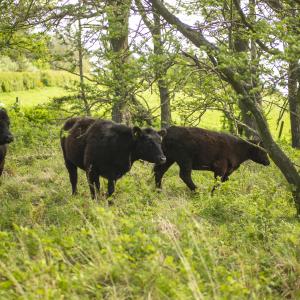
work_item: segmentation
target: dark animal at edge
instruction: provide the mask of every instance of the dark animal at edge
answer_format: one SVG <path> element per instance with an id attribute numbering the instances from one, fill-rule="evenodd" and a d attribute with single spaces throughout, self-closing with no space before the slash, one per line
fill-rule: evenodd
<path id="1" fill-rule="evenodd" d="M 6 154 L 7 152 L 7 144 L 11 143 L 13 141 L 13 137 L 9 130 L 10 122 L 8 115 L 5 109 L 1 108 L 0 109 L 0 176 L 2 175 L 4 167 Z"/>
<path id="2" fill-rule="evenodd" d="M 138 127 L 131 128 L 124 125 L 115 123 L 111 121 L 97 119 L 86 117 L 76 117 L 67 120 L 62 129 L 61 134 L 61 145 L 63 152 L 66 167 L 69 173 L 69 176 L 72 187 L 72 194 L 77 193 L 77 168 L 85 170 L 92 198 L 95 198 L 96 192 L 100 192 L 100 186 L 99 175 L 108 179 L 108 196 L 112 195 L 115 189 L 115 182 L 130 170 L 133 163 L 139 159 L 158 164 L 164 163 L 166 159 L 161 148 L 161 143 L 162 137 L 165 133 L 165 129 L 158 132 L 150 128 L 142 129 Z"/>
<path id="3" fill-rule="evenodd" d="M 259 164 L 266 166 L 270 164 L 266 151 L 252 144 L 253 143 L 261 145 L 257 142 L 248 142 L 242 139 L 229 134 L 212 131 L 194 127 L 181 127 L 173 126 L 167 129 L 167 133 L 162 142 L 162 148 L 167 159 L 163 165 L 155 165 L 154 170 L 156 187 L 161 189 L 162 183 L 162 177 L 174 162 L 178 164 L 180 169 L 179 176 L 192 192 L 197 188 L 191 177 L 192 170 L 206 170 L 214 172 L 214 178 L 220 177 L 222 182 L 227 181 L 229 177 L 241 164 L 247 160 L 251 160 Z M 212 193 L 217 186 L 214 186 Z"/>

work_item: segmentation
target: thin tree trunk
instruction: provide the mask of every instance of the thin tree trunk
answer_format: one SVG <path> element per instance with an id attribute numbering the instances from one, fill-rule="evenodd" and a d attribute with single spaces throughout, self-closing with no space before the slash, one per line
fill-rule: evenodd
<path id="1" fill-rule="evenodd" d="M 140 0 L 134 0 L 137 6 L 144 22 L 150 31 L 152 36 L 153 44 L 153 51 L 157 58 L 159 62 L 154 65 L 154 71 L 158 86 L 160 98 L 161 116 L 161 128 L 168 128 L 171 124 L 171 116 L 170 95 L 168 86 L 165 77 L 167 72 L 167 68 L 162 65 L 160 59 L 164 52 L 163 46 L 162 33 L 161 34 L 162 25 L 160 19 L 160 14 L 156 13 L 154 8 L 152 7 L 153 22 L 148 19 L 146 11 Z"/>
<path id="2" fill-rule="evenodd" d="M 288 81 L 288 96 L 290 115 L 291 130 L 292 142 L 292 147 L 300 149 L 300 80 L 299 76 L 300 68 L 299 64 L 296 60 L 295 62 L 289 62 Z"/>
<path id="3" fill-rule="evenodd" d="M 170 94 L 169 91 L 166 80 L 164 78 L 166 75 L 167 70 L 163 66 L 157 65 L 155 67 L 156 78 L 158 78 L 158 87 L 160 96 L 161 116 L 161 128 L 166 128 L 170 126 L 171 122 Z M 163 45 L 161 31 L 161 26 L 160 15 L 153 10 L 154 26 L 152 35 L 154 47 L 154 54 L 160 57 L 163 53 Z"/>
<path id="4" fill-rule="evenodd" d="M 83 60 L 83 52 L 82 33 L 82 26 L 81 21 L 79 16 L 78 23 L 78 52 L 79 64 L 80 84 L 80 96 L 84 104 L 85 110 L 86 115 L 89 116 L 91 115 L 90 107 L 86 98 L 84 82 Z M 81 2 L 79 2 L 80 7 L 81 6 Z"/>
<path id="5" fill-rule="evenodd" d="M 243 30 L 243 26 L 240 21 L 238 14 L 236 11 L 235 7 L 233 7 L 233 14 L 234 18 L 233 23 L 234 23 L 233 28 L 233 36 L 234 40 L 233 47 L 234 51 L 238 53 L 245 53 L 249 54 L 251 58 L 254 55 L 253 48 L 249 49 L 249 40 L 242 37 L 245 33 Z M 249 127 L 256 131 L 257 129 L 256 123 L 251 112 L 249 110 L 243 98 L 239 98 L 238 105 L 241 111 L 242 121 Z M 253 137 L 253 132 L 246 127 L 244 128 L 246 137 L 249 138 Z M 255 77 L 255 72 L 256 68 L 252 64 L 252 59 L 249 60 L 252 75 L 250 76 Z M 253 0 L 250 0 L 249 5 L 250 11 L 253 15 L 255 12 L 253 11 L 256 3 L 253 3 Z M 247 68 L 247 63 L 245 63 L 242 69 L 241 67 L 239 71 L 242 75 L 243 74 L 248 71 Z M 251 80 L 253 88 L 253 79 L 252 82 Z M 237 0 L 239 2 L 241 1 Z"/>
<path id="6" fill-rule="evenodd" d="M 128 60 L 128 27 L 130 8 L 131 4 L 131 0 L 108 0 L 109 8 L 108 12 L 109 16 L 108 18 L 109 26 L 110 43 L 113 54 L 111 62 L 113 76 L 114 78 L 114 87 L 115 97 L 112 109 L 112 117 L 113 121 L 120 123 L 123 121 L 124 117 L 126 104 L 128 96 L 128 86 L 126 80 L 126 64 Z"/>
<path id="7" fill-rule="evenodd" d="M 169 90 L 167 86 L 166 87 L 166 83 L 163 79 L 159 79 L 158 82 L 158 86 L 160 95 L 161 115 L 161 128 L 168 128 L 171 124 L 171 114 Z"/>
<path id="8" fill-rule="evenodd" d="M 290 114 L 291 133 L 292 139 L 292 147 L 300 149 L 300 68 L 299 59 L 295 58 L 293 61 L 289 61 L 288 70 L 288 98 Z M 294 8 L 287 11 L 292 18 L 290 18 L 287 24 L 288 32 L 289 35 L 299 38 L 299 29 L 300 23 L 296 12 L 299 7 L 300 1 L 295 1 L 298 3 L 290 3 L 290 6 Z M 282 16 L 281 12 L 285 10 L 282 2 L 278 0 L 264 0 L 278 15 L 282 19 L 286 16 L 285 12 Z M 291 43 L 289 46 L 293 47 L 294 43 Z"/>

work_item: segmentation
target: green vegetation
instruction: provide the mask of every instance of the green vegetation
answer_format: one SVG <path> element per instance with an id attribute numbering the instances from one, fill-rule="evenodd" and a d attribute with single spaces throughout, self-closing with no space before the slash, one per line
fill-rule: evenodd
<path id="1" fill-rule="evenodd" d="M 62 87 L 72 86 L 73 84 L 79 80 L 76 76 L 64 71 L 60 71 L 46 70 L 48 71 L 34 72 L 0 72 L 0 92 L 11 92 L 28 90 L 43 87 L 51 87 L 55 86 Z"/>
<path id="2" fill-rule="evenodd" d="M 61 87 L 44 87 L 42 88 L 24 91 L 20 91 L 7 93 L 0 93 L 0 102 L 5 104 L 8 105 L 15 103 L 17 97 L 18 97 L 21 107 L 26 106 L 24 107 L 32 106 L 49 102 L 49 100 L 50 100 L 56 97 L 62 97 L 67 95 L 71 92 Z"/>
<path id="3" fill-rule="evenodd" d="M 60 124 L 53 123 L 54 114 L 42 109 L 28 108 L 20 113 L 10 112 L 16 141 L 10 145 L 5 174 L 0 180 L 0 274 L 0 299 L 281 299 L 286 298 L 295 299 L 300 297 L 299 278 L 300 224 L 296 218 L 293 202 L 283 177 L 273 164 L 269 167 L 262 167 L 250 162 L 245 164 L 211 197 L 209 192 L 214 182 L 212 173 L 194 171 L 193 176 L 200 190 L 194 194 L 189 192 L 178 176 L 178 167 L 172 167 L 166 175 L 162 192 L 155 192 L 151 165 L 137 162 L 131 171 L 118 182 L 113 205 L 109 207 L 103 193 L 98 201 L 91 201 L 84 173 L 80 172 L 79 196 L 70 197 L 70 187 L 58 140 Z M 283 143 L 283 146 L 300 165 L 299 156 Z M 106 182 L 101 179 L 102 191 L 106 191 Z"/>

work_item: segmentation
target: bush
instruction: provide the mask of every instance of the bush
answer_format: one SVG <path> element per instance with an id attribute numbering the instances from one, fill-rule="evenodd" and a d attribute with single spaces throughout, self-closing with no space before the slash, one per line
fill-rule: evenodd
<path id="1" fill-rule="evenodd" d="M 0 72 L 0 92 L 10 92 L 26 90 L 37 88 L 45 86 L 49 87 L 52 86 L 66 87 L 74 85 L 78 80 L 76 76 L 68 73 L 64 71 L 57 71 L 47 70 L 49 71 L 37 72 Z"/>
<path id="2" fill-rule="evenodd" d="M 52 86 L 67 87 L 72 86 L 78 82 L 78 77 L 69 73 L 64 71 L 60 71 L 48 70 L 49 71 L 45 71 L 41 72 L 41 82 L 42 82 L 44 86 Z"/>
<path id="3" fill-rule="evenodd" d="M 51 145 L 54 141 L 58 139 L 59 135 L 59 127 L 57 127 L 58 112 L 50 111 L 46 107 L 40 106 L 29 107 L 20 109 L 15 106 L 12 106 L 8 108 L 12 126 L 11 129 L 15 137 L 15 142 L 10 145 L 10 148 L 16 149 L 17 148 L 23 149 L 26 148 L 41 148 L 43 144 L 43 146 Z"/>
<path id="4" fill-rule="evenodd" d="M 12 61 L 10 57 L 6 56 L 0 56 L 0 70 L 3 71 L 11 71 L 13 72 L 18 70 L 18 64 L 16 62 Z"/>

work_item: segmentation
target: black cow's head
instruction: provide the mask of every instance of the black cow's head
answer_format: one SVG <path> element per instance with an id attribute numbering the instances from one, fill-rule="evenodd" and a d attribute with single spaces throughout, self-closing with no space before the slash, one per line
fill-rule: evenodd
<path id="1" fill-rule="evenodd" d="M 2 145 L 10 143 L 13 141 L 13 137 L 9 130 L 10 122 L 8 115 L 5 109 L 1 108 L 0 109 L 0 145 Z"/>
<path id="2" fill-rule="evenodd" d="M 135 151 L 134 155 L 137 159 L 141 159 L 152 163 L 161 164 L 165 163 L 166 159 L 161 147 L 162 138 L 166 133 L 165 129 L 158 132 L 150 128 L 142 129 L 138 127 L 133 127 L 133 134 L 135 142 Z"/>
<path id="3" fill-rule="evenodd" d="M 270 161 L 267 154 L 266 150 L 264 150 L 264 147 L 262 142 L 258 140 L 250 140 L 249 142 L 255 145 L 252 146 L 250 150 L 250 159 L 255 162 L 263 165 L 266 166 L 270 165 Z M 257 147 L 258 145 L 259 147 Z M 262 147 L 263 149 L 261 149 Z"/>

